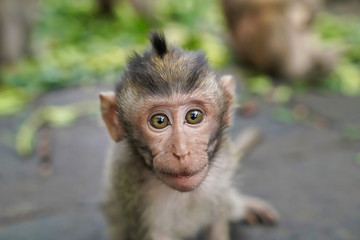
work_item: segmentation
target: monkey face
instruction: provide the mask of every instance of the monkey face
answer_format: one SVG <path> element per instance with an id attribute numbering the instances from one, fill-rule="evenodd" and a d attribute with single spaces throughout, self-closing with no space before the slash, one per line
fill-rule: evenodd
<path id="1" fill-rule="evenodd" d="M 111 92 L 100 94 L 102 116 L 114 141 L 118 142 L 125 138 L 129 139 L 130 144 L 142 157 L 148 166 L 160 180 L 172 188 L 184 192 L 191 191 L 198 187 L 206 177 L 211 162 L 222 140 L 223 131 L 230 123 L 234 94 L 233 80 L 231 76 L 225 76 L 220 79 L 221 87 L 216 84 L 200 88 L 188 94 L 182 93 L 175 93 L 170 96 L 149 95 L 132 98 L 133 102 L 125 104 L 126 98 L 117 101 L 115 93 Z M 121 104 L 128 106 L 124 111 L 116 111 Z"/>
<path id="2" fill-rule="evenodd" d="M 209 168 L 209 152 L 211 152 L 216 144 L 211 136 L 216 128 L 216 108 L 211 104 L 211 100 L 204 96 L 200 97 L 179 95 L 163 101 L 160 99 L 155 99 L 146 103 L 140 111 L 145 114 L 141 114 L 141 131 L 140 135 L 144 137 L 143 141 L 146 142 L 147 149 L 141 148 L 139 152 L 143 153 L 146 162 L 154 171 L 158 178 L 166 184 L 175 189 L 183 192 L 190 191 L 199 186 L 206 176 Z"/>

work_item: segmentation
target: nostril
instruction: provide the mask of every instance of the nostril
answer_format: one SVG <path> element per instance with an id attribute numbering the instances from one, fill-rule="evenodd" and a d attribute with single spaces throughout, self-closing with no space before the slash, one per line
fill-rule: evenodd
<path id="1" fill-rule="evenodd" d="M 175 153 L 173 151 L 173 154 L 175 158 L 179 158 L 179 156 Z"/>
<path id="2" fill-rule="evenodd" d="M 184 158 L 189 155 L 190 155 L 190 152 L 189 151 L 177 152 L 175 151 L 173 152 L 174 156 L 175 156 L 180 159 Z"/>

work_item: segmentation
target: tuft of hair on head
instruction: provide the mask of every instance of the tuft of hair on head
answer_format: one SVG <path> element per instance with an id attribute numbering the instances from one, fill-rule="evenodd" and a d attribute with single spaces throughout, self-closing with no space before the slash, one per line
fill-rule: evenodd
<path id="1" fill-rule="evenodd" d="M 168 53 L 167 45 L 165 37 L 163 33 L 155 32 L 151 32 L 150 39 L 151 44 L 152 44 L 153 49 L 161 59 L 164 55 Z"/>

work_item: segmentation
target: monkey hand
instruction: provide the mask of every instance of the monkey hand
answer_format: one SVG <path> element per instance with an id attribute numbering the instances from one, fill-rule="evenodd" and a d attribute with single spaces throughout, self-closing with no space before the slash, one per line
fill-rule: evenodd
<path id="1" fill-rule="evenodd" d="M 243 196 L 244 200 L 245 208 L 245 215 L 243 221 L 242 219 L 242 223 L 250 225 L 274 225 L 278 223 L 279 221 L 279 215 L 277 212 L 271 205 L 264 201 L 254 197 L 247 196 Z"/>

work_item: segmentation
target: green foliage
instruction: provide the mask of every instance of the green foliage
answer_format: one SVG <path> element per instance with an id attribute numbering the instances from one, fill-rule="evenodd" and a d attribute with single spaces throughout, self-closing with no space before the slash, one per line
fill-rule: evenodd
<path id="1" fill-rule="evenodd" d="M 26 104 L 28 99 L 27 96 L 24 91 L 19 88 L 2 88 L 4 89 L 0 89 L 0 116 L 7 115 L 14 113 L 22 109 Z"/>
<path id="2" fill-rule="evenodd" d="M 32 39 L 37 43 L 40 54 L 34 59 L 29 59 L 21 61 L 16 65 L 10 68 L 6 68 L 3 73 L 3 78 L 6 85 L 17 87 L 24 87 L 28 93 L 35 94 L 45 90 L 54 89 L 72 85 L 79 85 L 97 82 L 109 81 L 113 82 L 118 77 L 126 62 L 127 57 L 135 50 L 140 51 L 144 49 L 147 44 L 147 36 L 152 29 L 163 29 L 173 43 L 179 44 L 188 49 L 196 49 L 201 48 L 207 53 L 211 63 L 217 68 L 227 63 L 227 50 L 220 37 L 221 25 L 220 12 L 214 0 L 208 1 L 155 1 L 154 16 L 148 18 L 141 16 L 125 1 L 118 5 L 114 18 L 104 18 L 96 15 L 95 0 L 42 0 L 41 9 L 39 16 L 39 21 Z"/>
<path id="3" fill-rule="evenodd" d="M 153 29 L 160 29 L 164 31 L 170 42 L 181 46 L 187 49 L 201 49 L 206 52 L 211 64 L 216 68 L 222 68 L 230 62 L 228 46 L 224 43 L 225 37 L 222 14 L 217 0 L 182 1 L 162 0 L 152 2 L 153 12 L 152 16 L 142 16 L 134 10 L 128 1 L 119 1 L 114 18 L 106 18 L 96 15 L 95 0 L 40 0 L 41 6 L 38 16 L 38 22 L 33 35 L 33 40 L 36 44 L 38 51 L 33 59 L 25 59 L 13 66 L 4 68 L 1 76 L 3 85 L 12 88 L 20 87 L 27 96 L 32 96 L 45 91 L 73 85 L 81 85 L 98 82 L 114 82 L 119 76 L 126 63 L 126 59 L 134 51 L 142 51 L 148 46 L 147 37 L 149 32 Z M 344 51 L 343 57 L 333 73 L 323 83 L 323 88 L 348 95 L 354 95 L 360 92 L 360 17 L 335 16 L 330 14 L 321 14 L 316 22 L 315 29 L 325 41 L 334 42 Z M 271 88 L 271 81 L 267 76 L 257 75 L 249 80 L 249 91 L 263 95 Z M 292 93 L 292 89 L 282 89 L 277 97 L 279 102 L 285 102 Z M 10 106 L 17 105 L 10 99 L 5 101 Z M 307 85 L 301 85 L 302 90 Z M 0 109 L 3 113 L 7 111 Z"/>
<path id="4" fill-rule="evenodd" d="M 272 119 L 279 122 L 284 123 L 290 124 L 295 122 L 292 111 L 286 107 L 278 106 L 272 110 L 271 115 Z"/>
<path id="5" fill-rule="evenodd" d="M 334 71 L 324 82 L 324 87 L 329 90 L 351 96 L 356 95 L 360 93 L 360 17 L 338 16 L 327 14 L 321 14 L 319 17 L 315 25 L 316 30 L 325 41 L 332 43 L 334 43 L 339 46 L 343 53 L 340 63 L 337 65 Z"/>
<path id="6" fill-rule="evenodd" d="M 315 29 L 325 41 L 332 42 L 339 44 L 344 48 L 345 52 L 345 57 L 351 62 L 360 63 L 360 18 L 352 16 L 339 16 L 328 14 L 321 14 L 315 24 Z"/>
<path id="7" fill-rule="evenodd" d="M 247 86 L 250 92 L 261 95 L 263 95 L 268 94 L 272 87 L 271 78 L 265 75 L 258 75 L 256 76 L 250 77 L 248 82 L 248 86 Z"/>

